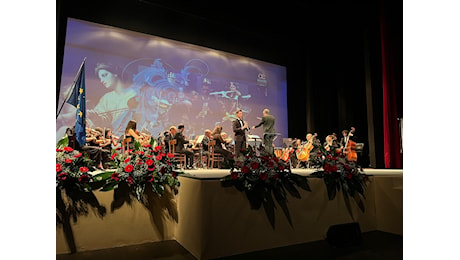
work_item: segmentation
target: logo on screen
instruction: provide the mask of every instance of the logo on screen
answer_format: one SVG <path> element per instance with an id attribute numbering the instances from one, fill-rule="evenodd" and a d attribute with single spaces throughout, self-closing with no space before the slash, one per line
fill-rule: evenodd
<path id="1" fill-rule="evenodd" d="M 259 73 L 257 77 L 257 84 L 260 86 L 267 86 L 267 84 L 266 75 L 263 73 Z"/>

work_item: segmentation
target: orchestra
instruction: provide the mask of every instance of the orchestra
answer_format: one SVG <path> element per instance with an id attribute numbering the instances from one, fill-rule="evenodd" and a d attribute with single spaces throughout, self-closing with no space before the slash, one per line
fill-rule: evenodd
<path id="1" fill-rule="evenodd" d="M 289 143 L 283 148 L 275 148 L 274 155 L 282 161 L 289 162 L 292 168 L 310 168 L 310 163 L 321 146 L 327 151 L 337 154 L 342 154 L 350 161 L 357 161 L 356 142 L 352 137 L 354 136 L 355 128 L 351 126 L 351 130 L 342 130 L 342 137 L 339 143 L 335 133 L 326 135 L 324 143 L 320 143 L 317 133 L 307 133 L 305 140 L 296 138 Z M 111 129 L 103 129 L 99 127 L 92 128 L 86 127 L 86 135 L 87 145 L 81 149 L 88 151 L 89 148 L 98 150 L 97 160 L 99 164 L 97 168 L 104 169 L 104 165 L 112 150 L 121 148 L 124 143 L 132 143 L 137 141 L 143 146 L 150 144 L 152 139 L 152 134 L 135 130 L 135 135 L 129 136 L 126 135 L 118 136 L 113 135 Z M 196 167 L 189 167 L 194 169 L 199 168 L 205 168 L 206 163 L 203 155 L 207 155 L 206 146 L 206 142 L 215 138 L 210 134 L 210 130 L 207 128 L 204 134 L 195 136 L 192 140 L 183 135 L 187 142 L 184 146 L 184 149 L 193 153 L 196 158 Z M 224 142 L 222 142 L 222 148 L 234 155 L 234 140 L 223 131 L 220 136 Z M 156 144 L 164 149 L 167 145 L 167 139 L 174 138 L 167 129 L 160 133 L 160 137 L 155 140 Z M 73 137 L 69 133 L 68 138 Z M 135 136 L 135 141 L 131 139 Z"/>

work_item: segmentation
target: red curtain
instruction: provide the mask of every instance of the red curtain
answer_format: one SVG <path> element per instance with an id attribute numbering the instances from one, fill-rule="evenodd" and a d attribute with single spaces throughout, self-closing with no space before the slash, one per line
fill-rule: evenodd
<path id="1" fill-rule="evenodd" d="M 384 1 L 382 0 L 381 4 L 380 21 L 382 64 L 383 100 L 383 115 L 384 137 L 384 158 L 385 168 L 402 168 L 402 161 L 401 142 L 400 127 L 398 118 L 402 118 L 402 111 L 400 111 L 402 106 L 399 101 L 400 99 L 402 85 L 401 72 L 397 70 L 403 66 L 394 62 L 402 62 L 402 58 L 397 56 L 399 53 L 395 48 L 395 44 L 398 44 L 398 38 L 394 36 L 392 29 L 393 24 L 389 23 L 391 7 L 385 5 Z"/>

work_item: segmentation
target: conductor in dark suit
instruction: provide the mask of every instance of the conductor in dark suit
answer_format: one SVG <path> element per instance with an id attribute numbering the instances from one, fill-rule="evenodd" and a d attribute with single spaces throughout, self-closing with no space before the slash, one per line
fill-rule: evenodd
<path id="1" fill-rule="evenodd" d="M 274 154 L 273 139 L 274 141 L 275 135 L 275 131 L 274 126 L 275 122 L 275 118 L 274 116 L 270 114 L 270 110 L 266 108 L 266 109 L 263 110 L 263 116 L 260 123 L 257 125 L 252 127 L 252 129 L 258 128 L 259 127 L 263 125 L 264 137 L 264 143 L 265 151 L 270 154 Z"/>
<path id="2" fill-rule="evenodd" d="M 233 122 L 232 126 L 234 134 L 234 140 L 235 144 L 234 148 L 235 154 L 235 160 L 243 160 L 241 153 L 241 149 L 246 149 L 246 138 L 245 131 L 249 128 L 246 121 L 245 123 L 242 118 L 243 114 L 242 110 L 240 109 L 236 111 L 237 120 L 236 118 Z"/>

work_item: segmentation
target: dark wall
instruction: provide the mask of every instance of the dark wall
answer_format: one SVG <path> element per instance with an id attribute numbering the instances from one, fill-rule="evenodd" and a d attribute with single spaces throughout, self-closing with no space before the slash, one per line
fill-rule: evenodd
<path id="1" fill-rule="evenodd" d="M 373 167 L 383 167 L 383 158 L 382 101 L 379 19 L 380 4 L 335 4 L 281 3 L 276 6 L 249 6 L 246 2 L 218 3 L 213 5 L 204 3 L 145 0 L 121 0 L 109 1 L 69 0 L 63 1 L 57 0 L 57 81 L 56 108 L 58 101 L 66 22 L 67 17 L 80 19 L 127 29 L 216 49 L 282 65 L 287 66 L 289 129 L 289 137 L 305 139 L 306 132 L 318 133 L 318 137 L 323 141 L 326 135 L 335 132 L 339 134 L 341 130 L 356 126 L 356 134 L 360 142 L 368 143 L 368 131 L 374 131 L 377 162 Z M 365 56 L 369 59 L 368 70 L 372 79 L 372 92 L 374 129 L 368 129 L 368 121 L 365 82 L 366 69 Z M 366 145 L 361 162 L 362 166 L 369 167 L 369 145 Z M 402 19 L 392 21 L 395 27 L 402 27 Z M 396 15 L 402 17 L 402 5 L 396 7 Z"/>

